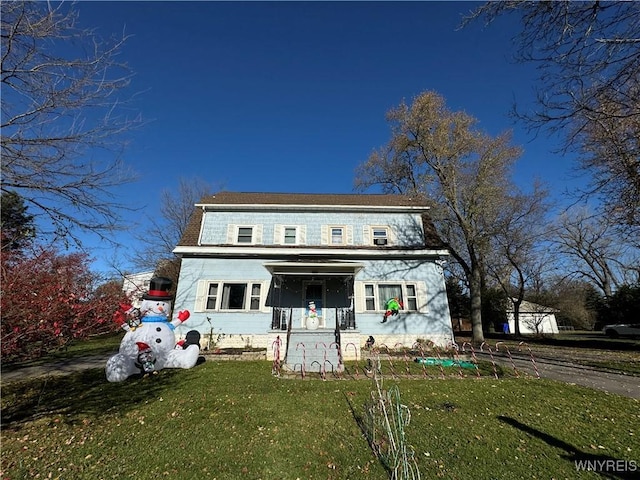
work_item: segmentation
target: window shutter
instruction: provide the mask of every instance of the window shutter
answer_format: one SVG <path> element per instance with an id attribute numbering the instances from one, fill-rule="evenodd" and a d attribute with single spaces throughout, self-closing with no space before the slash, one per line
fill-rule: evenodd
<path id="1" fill-rule="evenodd" d="M 298 229 L 298 243 L 302 245 L 306 244 L 306 229 L 307 231 L 306 225 L 300 225 Z"/>
<path id="2" fill-rule="evenodd" d="M 264 313 L 269 313 L 271 310 L 271 306 L 270 308 L 267 304 L 267 298 L 269 291 L 269 282 L 263 282 L 265 281 L 261 282 L 260 281 L 261 289 L 260 302 L 261 308 L 262 306 L 261 311 Z"/>
<path id="3" fill-rule="evenodd" d="M 322 225 L 321 228 L 321 245 L 328 245 L 329 241 L 329 230 L 328 225 Z"/>
<path id="4" fill-rule="evenodd" d="M 275 224 L 274 227 L 274 233 L 273 244 L 278 245 L 284 243 L 283 240 L 283 225 L 279 224 Z"/>
<path id="5" fill-rule="evenodd" d="M 262 238 L 263 236 L 263 226 L 264 225 L 260 224 L 255 226 L 254 240 L 253 244 L 262 244 L 263 242 Z"/>
<path id="6" fill-rule="evenodd" d="M 227 228 L 227 244 L 235 244 L 237 240 L 236 235 L 236 225 L 234 224 L 229 224 Z"/>
<path id="7" fill-rule="evenodd" d="M 349 245 L 353 245 L 354 243 L 353 227 L 352 225 L 348 225 L 347 227 L 346 225 L 346 244 Z"/>
<path id="8" fill-rule="evenodd" d="M 429 302 L 427 296 L 427 292 L 426 283 L 423 281 L 417 281 L 416 284 L 417 306 L 419 312 L 425 313 L 428 312 L 428 308 Z"/>
<path id="9" fill-rule="evenodd" d="M 194 312 L 203 312 L 205 309 L 206 299 L 206 295 L 209 283 L 209 282 L 205 280 L 201 280 L 197 282 L 196 291 L 196 295 L 195 299 Z"/>
<path id="10" fill-rule="evenodd" d="M 397 238 L 394 230 L 391 226 L 387 226 L 388 237 L 388 241 L 389 245 L 397 245 Z"/>
<path id="11" fill-rule="evenodd" d="M 365 311 L 364 290 L 364 283 L 360 281 L 356 281 L 354 284 L 354 292 L 355 300 L 354 304 L 356 313 L 362 313 Z"/>
<path id="12" fill-rule="evenodd" d="M 363 228 L 363 244 L 366 245 L 370 245 L 372 244 L 371 235 L 371 230 L 369 225 L 364 225 Z"/>

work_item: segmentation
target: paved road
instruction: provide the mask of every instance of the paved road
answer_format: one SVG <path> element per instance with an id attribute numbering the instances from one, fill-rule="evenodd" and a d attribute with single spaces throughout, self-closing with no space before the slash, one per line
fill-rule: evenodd
<path id="1" fill-rule="evenodd" d="M 535 363 L 540 377 L 583 386 L 633 398 L 640 399 L 640 376 L 626 375 L 604 371 L 589 367 L 570 363 L 546 359 L 536 358 Z M 7 370 L 3 370 L 0 377 L 1 381 L 5 382 L 45 375 L 62 375 L 89 368 L 104 368 L 109 355 L 104 356 L 95 356 L 63 361 L 47 365 Z M 514 355 L 513 362 L 517 370 L 535 376 L 536 372 L 533 364 L 528 356 Z M 509 369 L 514 367 L 511 362 L 505 354 L 494 354 L 495 361 L 503 367 Z M 491 361 L 488 353 L 476 352 L 476 355 L 484 360 Z"/>
<path id="2" fill-rule="evenodd" d="M 504 368 L 512 369 L 514 365 L 517 371 L 536 376 L 536 367 L 540 377 L 583 386 L 633 398 L 640 399 L 640 376 L 628 375 L 606 371 L 572 363 L 534 357 L 535 367 L 531 359 L 526 356 L 513 356 L 513 365 L 506 354 L 494 354 L 495 361 Z M 476 355 L 484 360 L 490 361 L 490 355 L 486 353 L 476 352 Z"/>

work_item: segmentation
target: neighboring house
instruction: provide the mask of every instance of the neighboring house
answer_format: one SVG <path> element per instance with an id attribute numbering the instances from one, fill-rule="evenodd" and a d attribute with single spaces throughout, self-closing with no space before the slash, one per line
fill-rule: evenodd
<path id="1" fill-rule="evenodd" d="M 356 357 L 369 336 L 390 348 L 414 345 L 418 339 L 445 346 L 454 341 L 442 265 L 448 254 L 427 216 L 428 209 L 425 205 L 397 195 L 249 193 L 222 192 L 205 198 L 197 205 L 183 237 L 174 251 L 182 260 L 175 302 L 175 310 L 189 309 L 192 317 L 177 333 L 184 335 L 188 329 L 199 329 L 204 341 L 215 342 L 216 347 L 237 346 L 266 347 L 270 357 L 278 339 L 283 343 L 280 350 L 291 365 L 304 349 L 307 356 L 319 348 L 331 356 L 340 351 L 343 359 Z M 382 324 L 386 300 L 398 296 L 405 308 Z M 315 362 L 335 361 L 325 357 Z"/>
<path id="2" fill-rule="evenodd" d="M 558 311 L 557 309 L 526 301 L 522 301 L 519 311 L 519 325 L 521 334 L 534 334 L 538 335 L 547 334 L 557 334 L 559 331 L 555 315 Z M 509 302 L 507 309 L 507 317 L 509 324 L 509 333 L 515 333 L 515 324 L 513 303 Z"/>
<path id="3" fill-rule="evenodd" d="M 153 277 L 154 273 L 153 271 L 146 271 L 148 272 L 143 272 L 131 274 L 125 274 L 123 277 L 123 292 L 131 299 L 133 307 L 139 307 L 141 302 L 141 297 L 148 291 L 151 278 Z"/>

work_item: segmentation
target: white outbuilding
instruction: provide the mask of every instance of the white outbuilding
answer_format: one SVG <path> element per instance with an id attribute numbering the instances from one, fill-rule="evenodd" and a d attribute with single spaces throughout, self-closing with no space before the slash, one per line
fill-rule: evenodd
<path id="1" fill-rule="evenodd" d="M 520 304 L 519 315 L 519 325 L 521 334 L 532 334 L 536 335 L 549 334 L 557 334 L 559 331 L 555 315 L 559 310 L 532 302 L 524 301 Z M 513 302 L 509 302 L 507 309 L 507 317 L 509 325 L 509 333 L 515 333 L 515 323 Z"/>

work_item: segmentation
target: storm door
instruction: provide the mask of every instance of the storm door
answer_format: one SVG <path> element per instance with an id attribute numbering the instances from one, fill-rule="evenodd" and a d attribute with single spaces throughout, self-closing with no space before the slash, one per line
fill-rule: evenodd
<path id="1" fill-rule="evenodd" d="M 309 281 L 304 283 L 303 292 L 303 303 L 305 310 L 305 320 L 310 316 L 310 305 L 312 301 L 315 306 L 320 324 L 320 328 L 324 328 L 325 324 L 325 317 L 323 309 L 324 307 L 324 298 L 325 286 L 323 281 Z"/>

